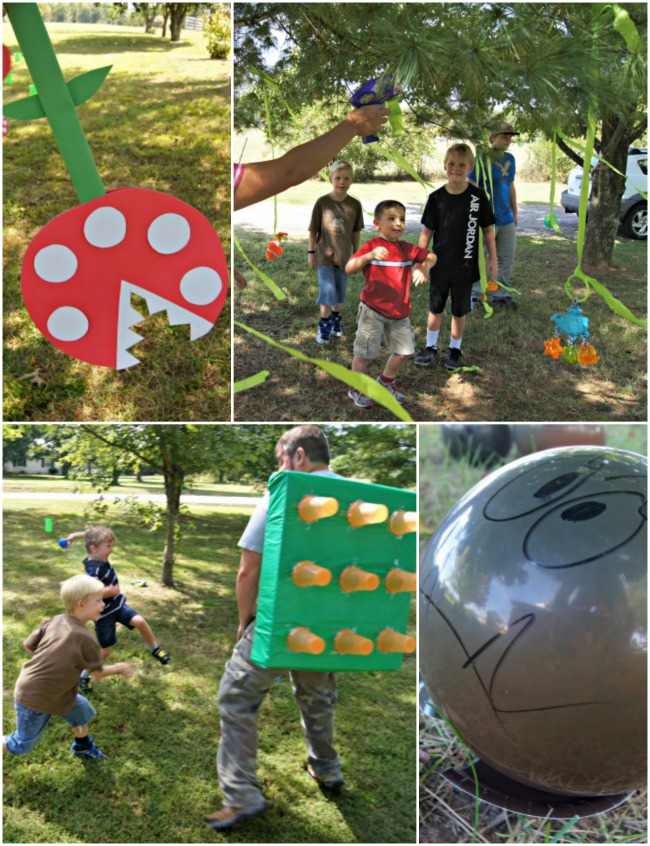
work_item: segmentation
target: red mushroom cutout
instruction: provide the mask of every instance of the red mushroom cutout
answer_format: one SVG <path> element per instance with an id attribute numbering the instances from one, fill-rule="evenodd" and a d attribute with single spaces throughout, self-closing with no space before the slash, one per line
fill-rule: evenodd
<path id="1" fill-rule="evenodd" d="M 206 218 L 194 208 L 171 195 L 140 188 L 117 189 L 54 217 L 32 240 L 25 255 L 22 270 L 22 287 L 25 304 L 38 329 L 58 348 L 69 355 L 92 364 L 124 370 L 140 362 L 128 349 L 142 339 L 131 327 L 145 318 L 130 304 L 132 293 L 145 299 L 150 314 L 165 310 L 170 324 L 189 324 L 191 341 L 209 332 L 222 310 L 227 292 L 227 266 L 220 239 Z"/>

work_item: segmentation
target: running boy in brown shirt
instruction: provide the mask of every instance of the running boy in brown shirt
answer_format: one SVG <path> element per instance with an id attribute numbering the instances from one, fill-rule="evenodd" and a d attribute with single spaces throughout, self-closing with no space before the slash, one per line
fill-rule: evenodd
<path id="1" fill-rule="evenodd" d="M 88 734 L 88 723 L 94 718 L 96 711 L 87 699 L 78 693 L 79 676 L 84 669 L 91 671 L 94 680 L 117 674 L 129 677 L 134 673 L 133 665 L 123 662 L 103 667 L 100 647 L 94 635 L 86 626 L 87 622 L 97 620 L 104 606 L 103 597 L 104 586 L 99 580 L 85 575 L 77 575 L 62 582 L 60 594 L 66 613 L 47 619 L 24 641 L 23 646 L 32 656 L 23 667 L 15 686 L 15 705 L 17 724 L 13 733 L 4 739 L 3 750 L 16 755 L 27 754 L 37 742 L 52 715 L 61 715 L 71 726 L 75 737 L 70 750 L 78 758 L 99 759 L 106 757 Z"/>

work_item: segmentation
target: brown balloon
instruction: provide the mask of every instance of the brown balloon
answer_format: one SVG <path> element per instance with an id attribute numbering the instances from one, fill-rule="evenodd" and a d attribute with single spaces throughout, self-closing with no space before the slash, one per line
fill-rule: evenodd
<path id="1" fill-rule="evenodd" d="M 564 796 L 597 797 L 623 793 L 646 784 L 647 558 L 646 458 L 634 453 L 600 447 L 567 447 L 523 457 L 492 473 L 467 493 L 447 516 L 425 550 L 420 567 L 420 666 L 432 696 L 483 762 L 521 785 Z"/>

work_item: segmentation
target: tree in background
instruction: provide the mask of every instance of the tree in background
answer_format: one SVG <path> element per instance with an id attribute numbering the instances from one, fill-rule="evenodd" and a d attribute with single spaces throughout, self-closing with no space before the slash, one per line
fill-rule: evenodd
<path id="1" fill-rule="evenodd" d="M 353 426 L 323 426 L 330 443 L 332 458 L 332 469 L 344 476 L 397 487 L 414 488 L 416 483 L 416 427 L 407 425 L 360 424 Z"/>
<path id="2" fill-rule="evenodd" d="M 235 74 L 237 97 L 236 126 L 264 123 L 264 86 L 260 84 L 259 69 L 271 71 L 281 93 L 274 105 L 273 120 L 276 127 L 293 122 L 301 129 L 303 109 L 318 100 L 328 109 L 344 108 L 350 93 L 359 83 L 386 71 L 394 72 L 403 88 L 403 99 L 417 126 L 432 126 L 442 133 L 484 144 L 488 126 L 505 118 L 530 135 L 540 134 L 550 138 L 557 129 L 570 138 L 583 138 L 590 110 L 598 122 L 598 148 L 607 160 L 624 172 L 628 148 L 645 130 L 647 60 L 646 56 L 647 10 L 645 4 L 625 4 L 637 29 L 640 47 L 633 51 L 615 27 L 615 4 L 528 3 L 434 4 L 319 4 L 259 3 L 235 5 Z M 624 179 L 600 165 L 594 175 L 594 200 L 587 230 L 586 258 L 594 267 L 611 260 Z M 564 144 L 563 150 L 579 161 L 576 151 Z"/>
<path id="3" fill-rule="evenodd" d="M 230 7 L 222 4 L 214 4 L 209 7 L 209 13 L 204 19 L 204 35 L 206 39 L 207 48 L 211 59 L 226 59 L 230 56 L 231 42 L 231 28 Z"/>

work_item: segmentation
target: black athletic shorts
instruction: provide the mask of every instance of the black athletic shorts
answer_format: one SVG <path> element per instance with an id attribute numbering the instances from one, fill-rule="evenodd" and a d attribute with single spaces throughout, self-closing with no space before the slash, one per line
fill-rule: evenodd
<path id="1" fill-rule="evenodd" d="M 449 294 L 451 293 L 451 309 L 453 317 L 463 317 L 471 311 L 471 302 L 472 284 L 464 281 L 451 280 L 443 277 L 430 281 L 429 290 L 429 308 L 432 314 L 443 314 Z"/>

